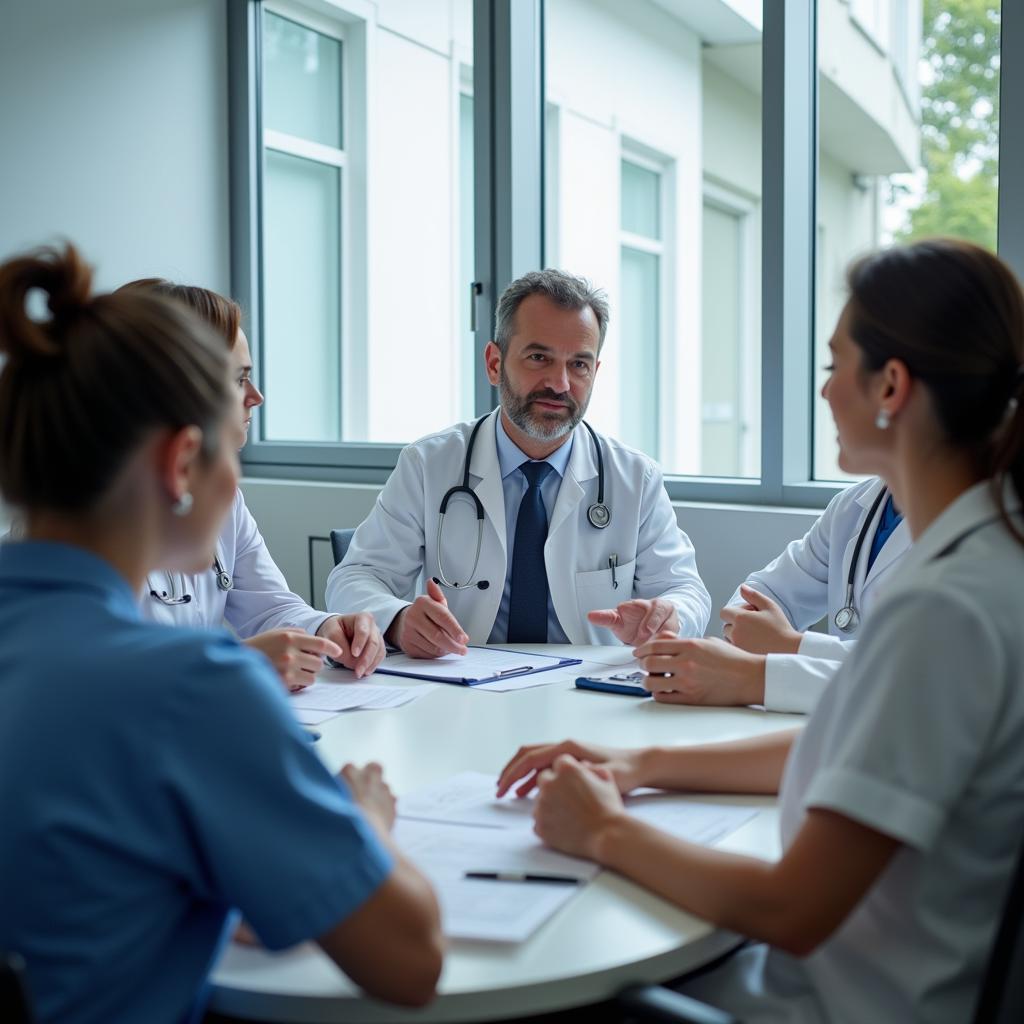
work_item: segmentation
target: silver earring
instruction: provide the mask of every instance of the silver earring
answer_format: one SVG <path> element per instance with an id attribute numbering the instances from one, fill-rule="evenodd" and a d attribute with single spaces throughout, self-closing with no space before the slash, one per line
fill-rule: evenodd
<path id="1" fill-rule="evenodd" d="M 875 419 L 875 426 L 881 430 L 885 430 L 889 428 L 891 424 L 891 417 L 889 412 L 882 407 L 878 412 Z"/>
<path id="2" fill-rule="evenodd" d="M 189 514 L 193 506 L 194 500 L 192 494 L 186 490 L 172 505 L 171 508 L 172 513 L 179 517 L 184 517 Z"/>

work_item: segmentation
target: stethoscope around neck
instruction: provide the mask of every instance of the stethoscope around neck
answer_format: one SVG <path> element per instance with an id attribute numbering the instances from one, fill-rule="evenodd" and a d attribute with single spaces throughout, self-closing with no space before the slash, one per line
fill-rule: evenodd
<path id="1" fill-rule="evenodd" d="M 433 578 L 438 584 L 449 589 L 460 590 L 475 587 L 484 591 L 491 585 L 488 580 L 475 580 L 481 553 L 485 512 L 483 505 L 477 494 L 469 485 L 470 466 L 477 435 L 481 427 L 491 414 L 487 414 L 475 423 L 471 432 L 465 455 L 462 482 L 450 488 L 440 502 L 436 540 L 438 576 Z M 442 545 L 444 521 L 450 499 L 457 494 L 467 494 L 474 503 L 477 521 L 477 537 L 473 566 L 467 582 L 461 583 L 448 580 L 442 564 Z M 587 518 L 593 528 L 604 529 L 610 524 L 611 511 L 604 501 L 604 468 L 601 444 L 592 426 L 581 420 L 594 442 L 598 466 L 598 487 L 597 500 L 587 509 Z"/>
<path id="2" fill-rule="evenodd" d="M 166 606 L 179 606 L 191 603 L 193 597 L 183 589 L 182 594 L 176 594 L 172 575 L 168 572 L 168 580 L 171 586 L 171 592 L 159 591 L 151 587 L 150 596 Z M 215 554 L 212 568 L 218 589 L 223 592 L 230 592 L 233 588 L 233 578 L 227 571 L 218 554 Z"/>
<path id="3" fill-rule="evenodd" d="M 846 587 L 845 603 L 835 614 L 833 621 L 837 629 L 844 633 L 852 633 L 858 628 L 860 621 L 860 614 L 855 604 L 854 595 L 854 582 L 861 552 L 866 539 L 871 532 L 877 512 L 889 494 L 888 488 L 883 487 L 875 499 L 863 524 L 855 545 L 849 568 Z"/>

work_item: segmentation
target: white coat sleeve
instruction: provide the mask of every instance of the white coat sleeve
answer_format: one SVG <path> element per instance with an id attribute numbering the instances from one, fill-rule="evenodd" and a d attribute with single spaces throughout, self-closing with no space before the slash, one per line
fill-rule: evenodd
<path id="1" fill-rule="evenodd" d="M 652 463 L 648 468 L 644 481 L 635 571 L 634 596 L 647 599 L 665 598 L 675 606 L 680 626 L 679 635 L 683 637 L 702 637 L 708 625 L 711 609 L 711 597 L 698 572 L 694 549 L 687 535 L 680 528 L 659 471 Z"/>
<path id="2" fill-rule="evenodd" d="M 396 615 L 410 603 L 416 581 L 423 569 L 425 556 L 424 509 L 424 473 L 423 456 L 413 445 L 402 451 L 395 469 L 382 489 L 370 514 L 356 530 L 345 558 L 329 575 L 326 587 L 326 606 L 335 613 L 366 611 L 372 614 L 382 634 L 386 632 Z"/>
<path id="3" fill-rule="evenodd" d="M 770 654 L 766 657 L 764 707 L 770 711 L 809 714 L 814 708 L 828 684 L 841 666 L 841 661 L 795 654 Z"/>
<path id="4" fill-rule="evenodd" d="M 225 608 L 225 617 L 240 638 L 247 639 L 272 629 L 297 628 L 313 634 L 330 614 L 312 609 L 304 600 L 289 589 L 286 580 L 271 556 L 253 517 L 242 500 L 235 511 L 236 546 L 234 563 L 230 570 L 233 577 L 233 589 L 228 592 Z"/>
<path id="5" fill-rule="evenodd" d="M 844 661 L 852 649 L 856 641 L 852 639 L 845 641 L 832 635 L 814 632 L 805 632 L 802 637 L 797 656 L 804 656 L 816 659 L 826 659 L 838 662 Z"/>
<path id="6" fill-rule="evenodd" d="M 828 603 L 831 516 L 837 499 L 833 501 L 802 538 L 792 541 L 779 556 L 762 569 L 749 575 L 745 581 L 746 585 L 769 597 L 778 604 L 795 629 L 803 631 L 818 622 L 827 611 Z M 744 604 L 738 588 L 727 603 L 731 605 Z M 841 550 L 836 557 L 843 557 Z"/>

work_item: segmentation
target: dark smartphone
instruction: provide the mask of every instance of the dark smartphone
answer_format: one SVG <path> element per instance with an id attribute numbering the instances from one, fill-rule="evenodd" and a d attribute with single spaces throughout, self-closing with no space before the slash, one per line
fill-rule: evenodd
<path id="1" fill-rule="evenodd" d="M 575 686 L 580 689 L 597 691 L 639 697 L 650 697 L 651 693 L 640 684 L 645 676 L 645 672 L 633 671 L 598 677 L 578 677 L 575 681 Z"/>

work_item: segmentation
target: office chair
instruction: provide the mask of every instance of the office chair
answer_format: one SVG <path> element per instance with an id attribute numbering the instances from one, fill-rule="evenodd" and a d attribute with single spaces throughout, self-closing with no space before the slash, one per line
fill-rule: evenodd
<path id="1" fill-rule="evenodd" d="M 30 1004 L 25 978 L 25 961 L 19 954 L 3 952 L 0 955 L 0 1020 L 8 1024 L 35 1024 L 35 1017 Z"/>
<path id="2" fill-rule="evenodd" d="M 330 537 L 335 565 L 338 565 L 344 558 L 355 532 L 355 528 L 346 528 L 344 529 L 332 529 L 330 532 Z"/>
<path id="3" fill-rule="evenodd" d="M 1017 863 L 980 990 L 972 1024 L 1008 1024 L 1024 1020 L 1024 837 L 1022 837 Z"/>
<path id="4" fill-rule="evenodd" d="M 1022 838 L 1016 866 L 981 985 L 971 1024 L 1017 1024 L 1024 1019 L 1024 838 Z M 632 1020 L 657 1024 L 741 1024 L 733 1016 L 663 987 L 655 985 L 635 985 L 620 992 L 616 1000 Z"/>

